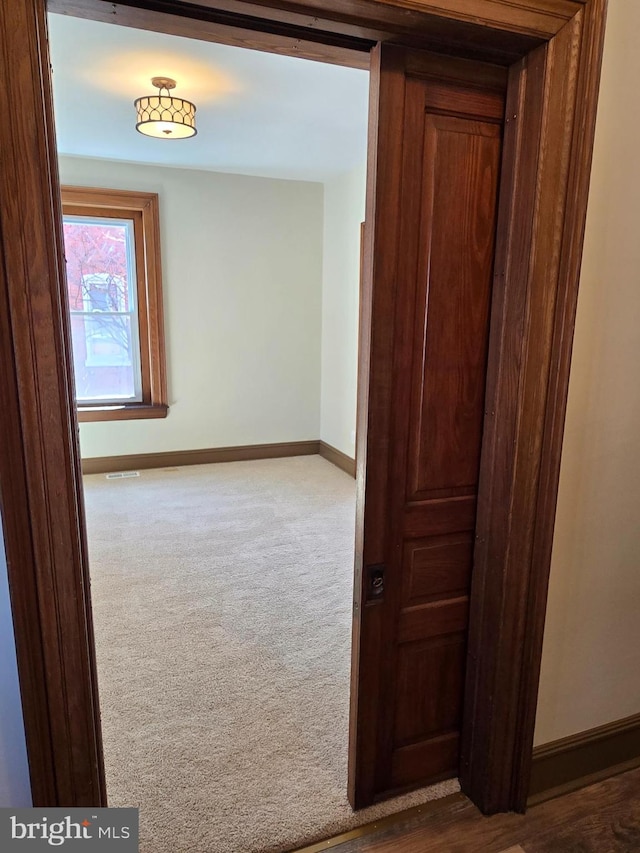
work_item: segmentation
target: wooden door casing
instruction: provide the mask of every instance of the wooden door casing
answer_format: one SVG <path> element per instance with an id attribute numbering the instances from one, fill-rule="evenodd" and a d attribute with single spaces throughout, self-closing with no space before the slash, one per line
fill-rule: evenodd
<path id="1" fill-rule="evenodd" d="M 148 0 L 123 0 L 117 4 L 104 0 L 48 0 L 50 11 L 143 29 L 157 30 L 194 38 L 366 68 L 369 50 L 376 42 L 389 42 L 488 61 L 507 66 L 555 36 L 583 7 L 585 0 L 424 0 L 299 0 L 295 4 L 289 0 L 196 0 L 187 4 L 176 0 L 165 0 L 161 3 Z M 182 16 L 179 8 L 187 6 Z"/>
<path id="2" fill-rule="evenodd" d="M 102 5 L 107 21 L 185 35 L 194 30 L 215 41 L 258 36 L 246 46 L 305 54 L 305 38 L 327 51 L 322 59 L 351 62 L 349 54 L 369 47 L 352 40 L 396 41 L 461 57 L 475 57 L 509 66 L 512 131 L 506 135 L 498 234 L 506 260 L 494 283 L 494 316 L 510 319 L 512 333 L 493 345 L 489 357 L 493 377 L 484 434 L 486 462 L 479 486 L 484 515 L 476 548 L 465 702 L 461 776 L 463 790 L 483 812 L 523 808 L 526 803 L 564 417 L 594 135 L 607 0 L 424 0 L 401 7 L 371 0 L 297 0 L 294 12 L 290 0 L 202 0 L 192 3 L 164 0 L 162 4 L 126 0 Z M 6 121 L 0 126 L 0 239 L 4 271 L 0 276 L 0 300 L 5 309 L 7 335 L 2 337 L 4 370 L 0 371 L 0 419 L 10 442 L 0 456 L 0 495 L 34 806 L 105 804 L 87 566 L 84 554 L 82 509 L 76 497 L 79 473 L 75 417 L 70 409 L 63 326 L 57 303 L 62 260 L 45 11 L 46 0 L 12 0 L 0 21 L 0 63 L 5 71 L 0 96 Z M 360 368 L 363 378 L 384 352 L 385 330 L 370 327 L 386 300 L 364 290 Z M 367 437 L 367 393 L 358 412 L 358 494 L 362 494 L 368 443 L 386 460 L 390 448 L 374 431 Z M 99 18 L 96 0 L 59 0 L 59 12 Z M 397 152 L 402 149 L 384 125 L 403 105 L 394 101 L 390 113 L 378 121 L 374 142 Z M 369 401 L 381 426 L 388 416 L 383 399 Z M 228 10 L 221 29 L 211 18 L 212 6 Z M 385 199 L 393 201 L 393 187 L 370 204 L 367 219 Z M 374 240 L 366 237 L 365 269 L 372 267 Z M 384 520 L 385 503 L 367 510 L 373 522 Z M 369 526 L 368 550 L 375 553 L 375 530 Z M 368 619 L 366 631 L 374 641 L 378 626 Z M 327 10 L 341 9 L 326 22 L 318 17 Z M 397 93 L 399 78 L 384 85 Z M 540 326 L 539 307 L 545 307 L 544 329 Z M 290 37 L 277 29 L 284 21 Z M 363 539 L 359 513 L 358 542 Z M 376 690 L 374 673 L 368 691 Z"/>
<path id="3" fill-rule="evenodd" d="M 354 637 L 354 657 L 350 790 L 353 805 L 361 806 L 391 792 L 457 775 L 477 494 L 484 413 L 484 397 L 506 78 L 501 71 L 476 63 L 461 64 L 396 47 L 380 47 L 375 58 L 372 125 L 403 140 L 401 148 L 386 147 L 381 137 L 368 191 L 377 201 L 371 219 L 376 248 L 369 284 L 374 304 L 383 304 L 370 345 L 368 449 L 364 507 L 363 568 L 355 603 L 360 615 Z M 377 586 L 382 571 L 384 590 Z"/>

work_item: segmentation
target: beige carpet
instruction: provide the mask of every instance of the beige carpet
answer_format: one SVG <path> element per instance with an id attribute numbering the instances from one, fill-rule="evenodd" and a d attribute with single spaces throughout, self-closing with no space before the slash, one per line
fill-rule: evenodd
<path id="1" fill-rule="evenodd" d="M 353 814 L 346 799 L 347 740 L 355 481 L 319 456 L 235 463 L 141 472 L 140 478 L 107 481 L 102 474 L 84 478 L 108 791 L 111 806 L 140 806 L 142 851 L 148 853 L 249 853 L 288 850 L 458 789 L 453 781 Z"/>

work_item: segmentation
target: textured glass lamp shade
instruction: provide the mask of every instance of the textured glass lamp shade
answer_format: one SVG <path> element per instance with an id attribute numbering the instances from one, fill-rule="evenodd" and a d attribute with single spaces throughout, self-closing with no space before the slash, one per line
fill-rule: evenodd
<path id="1" fill-rule="evenodd" d="M 187 138 L 193 136 L 197 133 L 195 122 L 196 107 L 192 102 L 169 95 L 169 90 L 175 87 L 175 81 L 165 78 L 153 78 L 152 84 L 160 90 L 157 95 L 144 96 L 137 99 L 134 103 L 137 114 L 136 128 L 140 133 L 154 138 L 173 139 Z M 163 88 L 167 94 L 162 93 Z"/>

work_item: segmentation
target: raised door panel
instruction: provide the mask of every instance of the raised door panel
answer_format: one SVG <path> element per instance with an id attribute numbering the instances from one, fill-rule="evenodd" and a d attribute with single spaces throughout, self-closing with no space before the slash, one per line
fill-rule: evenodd
<path id="1" fill-rule="evenodd" d="M 470 531 L 451 535 L 409 540 L 405 545 L 403 580 L 404 584 L 403 605 L 423 603 L 446 595 L 453 596 L 457 593 L 466 593 L 469 589 L 473 559 L 473 536 Z"/>
<path id="2" fill-rule="evenodd" d="M 398 676 L 397 685 L 398 697 L 394 736 L 396 746 L 402 747 L 433 735 L 457 730 L 460 725 L 460 702 L 463 686 L 465 643 L 462 633 L 454 633 L 426 642 L 412 641 L 401 646 L 398 655 Z"/>
<path id="3" fill-rule="evenodd" d="M 463 489 L 476 492 L 482 431 L 488 324 L 495 226 L 495 185 L 500 153 L 500 126 L 426 112 L 424 134 L 424 161 L 431 166 L 425 171 L 424 204 L 421 213 L 413 350 L 414 354 L 408 465 L 408 499 L 416 501 L 441 492 Z"/>

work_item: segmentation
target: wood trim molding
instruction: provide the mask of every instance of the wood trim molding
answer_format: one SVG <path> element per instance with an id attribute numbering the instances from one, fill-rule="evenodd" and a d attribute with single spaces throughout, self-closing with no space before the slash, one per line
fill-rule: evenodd
<path id="1" fill-rule="evenodd" d="M 137 308 L 142 388 L 141 402 L 127 403 L 120 406 L 94 404 L 90 403 L 77 407 L 78 422 L 167 417 L 168 401 L 162 285 L 159 197 L 156 193 L 77 186 L 61 186 L 61 194 L 63 215 L 79 216 L 110 217 L 133 221 L 136 267 Z"/>
<path id="2" fill-rule="evenodd" d="M 369 63 L 369 50 L 375 40 L 342 36 L 336 33 L 307 30 L 284 21 L 278 26 L 271 26 L 268 31 L 261 31 L 244 11 L 231 20 L 229 14 L 220 8 L 210 8 L 200 4 L 200 15 L 196 17 L 162 11 L 162 4 L 146 4 L 113 3 L 108 0 L 49 0 L 48 8 L 51 12 L 161 33 L 170 33 L 186 38 L 298 57 L 367 70 Z"/>
<path id="3" fill-rule="evenodd" d="M 318 455 L 320 441 L 307 441 L 188 450 L 171 451 L 163 452 L 105 457 L 91 457 L 82 459 L 82 470 L 85 475 L 137 470 L 143 470 L 204 464 L 314 455 Z"/>
<path id="4" fill-rule="evenodd" d="M 167 404 L 157 404 L 136 403 L 119 406 L 97 406 L 84 408 L 80 405 L 77 409 L 77 415 L 79 423 L 145 419 L 162 419 L 167 417 L 169 409 Z"/>
<path id="5" fill-rule="evenodd" d="M 70 353 L 70 331 L 65 306 L 64 258 L 48 52 L 45 2 L 16 0 L 0 14 L 0 112 L 9 119 L 0 125 L 0 239 L 2 263 L 0 270 L 1 354 L 0 405 L 0 496 L 33 801 L 33 806 L 105 806 L 106 802 L 89 582 Z"/>
<path id="6" fill-rule="evenodd" d="M 356 477 L 356 460 L 324 441 L 320 440 L 318 454 L 354 478 Z"/>
<path id="7" fill-rule="evenodd" d="M 552 41 L 512 68 L 508 96 L 492 326 L 502 330 L 490 343 L 486 409 L 472 590 L 461 770 L 461 788 L 485 813 L 526 808 L 543 634 L 573 330 L 577 296 L 603 42 L 606 0 L 590 0 Z"/>
<path id="8" fill-rule="evenodd" d="M 549 38 L 556 34 L 573 17 L 579 12 L 582 4 L 589 0 L 552 0 L 542 3 L 531 0 L 473 0 L 469 3 L 462 0 L 436 0 L 432 3 L 427 0 L 383 0 L 391 5 L 402 8 L 422 11 L 435 10 L 441 15 L 454 20 L 469 22 L 477 20 L 479 16 L 485 25 L 506 29 L 510 31 L 521 31 Z"/>
<path id="9" fill-rule="evenodd" d="M 640 765 L 640 713 L 630 717 L 534 748 L 528 805 L 533 805 L 541 801 L 602 780 Z"/>
<path id="10" fill-rule="evenodd" d="M 176 0 L 122 0 L 118 3 L 101 0 L 49 0 L 48 8 L 52 12 L 211 41 L 358 67 L 367 67 L 368 52 L 375 43 L 388 41 L 453 54 L 462 54 L 508 66 L 556 34 L 580 7 L 582 0 L 421 0 L 304 0 L 295 3 L 288 0 L 198 0 L 191 2 Z"/>
<path id="11" fill-rule="evenodd" d="M 350 475 L 355 478 L 355 460 L 323 441 L 305 441 L 174 451 L 105 457 L 88 457 L 82 459 L 82 471 L 85 475 L 94 474 L 217 463 L 313 455 L 319 455 Z"/>

